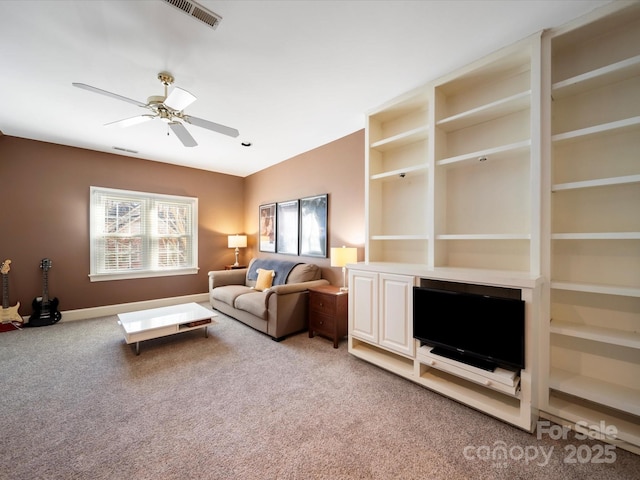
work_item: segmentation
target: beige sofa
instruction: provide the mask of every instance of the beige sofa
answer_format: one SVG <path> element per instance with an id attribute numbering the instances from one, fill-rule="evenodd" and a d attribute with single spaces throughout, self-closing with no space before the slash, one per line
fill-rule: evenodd
<path id="1" fill-rule="evenodd" d="M 308 326 L 307 306 L 308 302 L 308 288 L 328 284 L 327 280 L 321 278 L 321 269 L 314 264 L 267 259 L 253 259 L 246 269 L 209 271 L 209 295 L 212 308 L 236 319 L 278 341 L 291 334 L 306 330 Z M 256 290 L 258 269 L 271 272 L 273 285 L 262 291 Z"/>

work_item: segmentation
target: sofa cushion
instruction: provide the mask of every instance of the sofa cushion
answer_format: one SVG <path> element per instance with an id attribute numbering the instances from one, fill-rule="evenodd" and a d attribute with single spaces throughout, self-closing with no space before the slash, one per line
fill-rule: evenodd
<path id="1" fill-rule="evenodd" d="M 298 283 L 310 281 L 317 280 L 321 278 L 321 270 L 317 265 L 313 264 L 306 263 L 302 263 L 295 266 L 291 271 L 287 279 L 288 284 L 294 283 Z"/>
<path id="2" fill-rule="evenodd" d="M 268 270 L 260 268 L 257 271 L 258 275 L 255 286 L 255 290 L 262 291 L 267 289 L 272 286 L 273 278 L 275 276 L 275 272 L 272 270 Z"/>
<path id="3" fill-rule="evenodd" d="M 254 290 L 250 290 L 250 293 L 246 293 L 241 295 L 236 298 L 233 305 L 236 309 L 245 311 L 252 314 L 257 317 L 266 320 L 267 318 L 266 297 L 267 293 Z"/>
<path id="4" fill-rule="evenodd" d="M 215 288 L 211 291 L 212 298 L 219 301 L 224 303 L 230 306 L 234 306 L 235 301 L 237 297 L 247 293 L 253 292 L 252 288 L 242 285 L 228 285 Z"/>

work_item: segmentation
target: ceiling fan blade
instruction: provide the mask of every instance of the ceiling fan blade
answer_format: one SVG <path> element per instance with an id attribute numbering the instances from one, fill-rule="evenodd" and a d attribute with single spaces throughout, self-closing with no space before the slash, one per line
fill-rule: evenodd
<path id="1" fill-rule="evenodd" d="M 183 144 L 186 147 L 192 147 L 197 146 L 197 142 L 195 140 L 190 134 L 182 123 L 173 121 L 168 123 L 169 126 L 173 132 Z"/>
<path id="2" fill-rule="evenodd" d="M 97 93 L 117 99 L 123 101 L 139 106 L 144 107 L 148 106 L 146 104 L 130 98 L 126 97 L 113 93 L 91 86 L 81 83 L 72 83 L 73 86 L 93 92 Z"/>
<path id="3" fill-rule="evenodd" d="M 187 91 L 182 89 L 178 87 L 174 87 L 163 103 L 170 108 L 176 111 L 182 111 L 188 106 L 196 100 L 196 97 Z"/>
<path id="4" fill-rule="evenodd" d="M 156 115 L 150 115 L 146 114 L 148 115 L 143 115 L 129 118 L 105 124 L 104 126 L 109 127 L 123 127 L 121 128 L 127 127 L 148 121 L 153 119 Z"/>
<path id="5" fill-rule="evenodd" d="M 219 124 L 206 120 L 196 117 L 185 115 L 182 118 L 187 122 L 194 125 L 210 130 L 233 137 L 237 137 L 239 134 L 239 130 Z"/>

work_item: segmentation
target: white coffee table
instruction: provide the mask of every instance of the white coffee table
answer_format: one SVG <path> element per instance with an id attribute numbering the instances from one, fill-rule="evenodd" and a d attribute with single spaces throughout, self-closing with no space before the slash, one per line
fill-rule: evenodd
<path id="1" fill-rule="evenodd" d="M 213 318 L 218 315 L 196 303 L 187 303 L 118 314 L 119 322 L 124 330 L 126 344 L 136 343 L 136 356 L 140 353 L 139 345 L 141 341 L 157 338 L 198 329 L 204 329 L 206 337 L 208 334 L 207 326 L 214 322 Z"/>

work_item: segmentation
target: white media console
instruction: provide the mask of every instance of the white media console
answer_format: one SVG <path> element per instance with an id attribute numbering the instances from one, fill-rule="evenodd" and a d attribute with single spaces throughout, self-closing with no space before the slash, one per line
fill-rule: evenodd
<path id="1" fill-rule="evenodd" d="M 349 271 L 349 352 L 353 355 L 527 431 L 533 431 L 538 417 L 535 392 L 536 378 L 534 355 L 537 350 L 538 305 L 542 282 L 541 278 L 514 272 L 480 272 L 472 270 L 451 268 L 429 269 L 425 266 L 387 263 L 354 264 Z M 525 368 L 517 371 L 500 368 L 488 371 L 432 353 L 431 348 L 413 337 L 413 289 L 424 279 L 490 287 L 517 289 L 525 303 Z"/>

